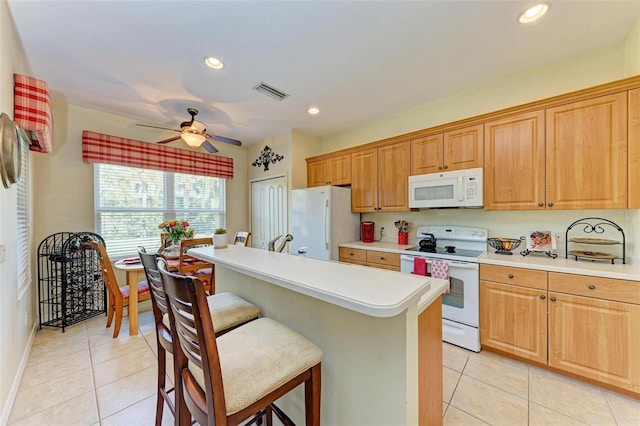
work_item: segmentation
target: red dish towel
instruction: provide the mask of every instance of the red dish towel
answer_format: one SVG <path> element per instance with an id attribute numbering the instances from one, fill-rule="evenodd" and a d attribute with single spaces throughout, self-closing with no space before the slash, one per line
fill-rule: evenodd
<path id="1" fill-rule="evenodd" d="M 439 260 L 432 260 L 431 265 L 431 275 L 433 278 L 437 278 L 445 280 L 449 280 L 449 266 L 447 262 Z M 450 294 L 450 288 L 447 288 L 443 294 Z"/>
<path id="2" fill-rule="evenodd" d="M 418 257 L 414 257 L 414 266 L 413 273 L 417 275 L 421 275 L 426 276 L 427 274 L 427 266 L 426 259 L 424 258 Z"/>

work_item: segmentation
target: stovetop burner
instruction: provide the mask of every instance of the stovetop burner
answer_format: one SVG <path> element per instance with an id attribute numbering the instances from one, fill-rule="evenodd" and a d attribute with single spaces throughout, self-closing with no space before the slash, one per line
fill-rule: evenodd
<path id="1" fill-rule="evenodd" d="M 453 246 L 445 246 L 446 252 L 449 253 L 456 253 L 455 248 L 457 247 Z"/>

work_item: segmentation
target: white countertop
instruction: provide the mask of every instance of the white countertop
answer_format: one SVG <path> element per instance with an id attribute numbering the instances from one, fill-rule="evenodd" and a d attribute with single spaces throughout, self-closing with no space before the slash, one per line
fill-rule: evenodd
<path id="1" fill-rule="evenodd" d="M 603 277 L 636 281 L 640 281 L 640 267 L 624 264 L 619 261 L 612 265 L 610 262 L 598 261 L 595 262 L 586 260 L 565 259 L 563 255 L 559 255 L 555 260 L 544 254 L 533 253 L 527 256 L 523 256 L 518 253 L 511 255 L 500 255 L 492 252 L 488 252 L 480 256 L 479 261 L 482 264 L 488 264 L 501 266 L 514 267 L 582 275 Z"/>
<path id="2" fill-rule="evenodd" d="M 447 285 L 447 281 L 350 264 L 331 261 L 325 261 L 246 247 L 230 245 L 226 248 L 201 247 L 188 250 L 189 255 L 306 295 L 364 314 L 375 317 L 391 317 L 398 314 L 415 305 L 419 311 L 425 308 L 438 298 Z"/>
<path id="3" fill-rule="evenodd" d="M 542 253 L 534 253 L 527 256 L 522 256 L 517 251 L 512 255 L 501 255 L 495 254 L 493 249 L 489 251 L 479 257 L 479 263 L 539 270 L 603 277 L 636 281 L 640 281 L 640 267 L 621 263 L 618 259 L 613 266 L 610 262 L 598 261 L 594 262 L 586 260 L 565 259 L 562 253 L 558 252 L 558 257 L 553 259 Z M 338 244 L 342 247 L 382 251 L 401 254 L 408 248 L 414 247 L 416 244 L 402 245 L 385 242 L 363 243 L 361 240 Z"/>

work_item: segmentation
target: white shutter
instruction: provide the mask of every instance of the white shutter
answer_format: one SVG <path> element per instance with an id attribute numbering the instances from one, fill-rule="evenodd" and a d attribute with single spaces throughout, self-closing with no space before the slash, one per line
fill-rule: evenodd
<path id="1" fill-rule="evenodd" d="M 22 289 L 29 285 L 31 280 L 30 255 L 30 242 L 31 238 L 30 234 L 29 195 L 29 149 L 27 143 L 20 143 L 21 155 L 21 175 L 17 183 L 17 265 L 18 289 Z"/>

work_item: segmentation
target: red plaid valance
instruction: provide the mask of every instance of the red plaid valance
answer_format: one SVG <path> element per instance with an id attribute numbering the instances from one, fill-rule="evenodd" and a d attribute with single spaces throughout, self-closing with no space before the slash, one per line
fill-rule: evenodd
<path id="1" fill-rule="evenodd" d="M 52 118 L 48 86 L 46 82 L 30 77 L 18 74 L 14 74 L 14 120 L 17 125 L 26 130 L 31 139 L 30 150 L 39 152 L 48 153 L 52 151 L 53 137 L 53 122 Z"/>
<path id="2" fill-rule="evenodd" d="M 233 175 L 233 159 L 225 157 L 175 148 L 98 133 L 84 130 L 82 136 L 82 142 L 83 162 L 88 163 L 104 163 L 189 174 L 211 176 L 232 179 Z"/>

